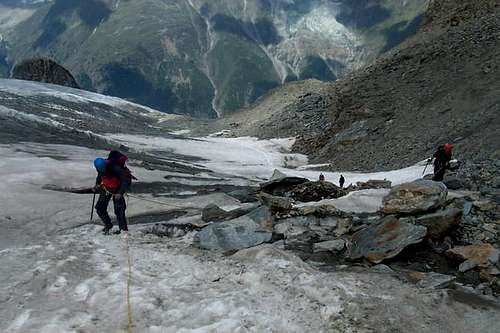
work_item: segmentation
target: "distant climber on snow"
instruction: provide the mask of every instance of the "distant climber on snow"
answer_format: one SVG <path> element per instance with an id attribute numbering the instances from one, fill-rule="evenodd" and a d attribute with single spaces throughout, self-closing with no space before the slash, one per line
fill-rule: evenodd
<path id="1" fill-rule="evenodd" d="M 345 183 L 345 179 L 343 175 L 341 175 L 339 180 L 339 184 L 341 188 L 343 188 Z"/>
<path id="2" fill-rule="evenodd" d="M 452 155 L 452 148 L 453 148 L 451 144 L 447 143 L 438 147 L 436 151 L 433 156 L 434 162 L 434 174 L 433 181 L 443 181 L 446 170 L 449 166 L 449 162 L 451 161 Z M 427 161 L 430 162 L 432 161 L 432 158 Z"/>
<path id="3" fill-rule="evenodd" d="M 113 199 L 114 211 L 118 222 L 119 228 L 114 234 L 119 234 L 128 231 L 127 221 L 125 213 L 126 209 L 126 204 L 124 195 L 129 188 L 133 179 L 135 179 L 128 168 L 125 165 L 128 157 L 117 151 L 111 151 L 107 159 L 99 158 L 95 159 L 94 165 L 98 173 L 94 190 L 96 193 L 100 193 L 95 209 L 104 224 L 103 234 L 108 235 L 113 227 L 110 216 L 107 211 L 110 199 Z"/>
<path id="4" fill-rule="evenodd" d="M 320 182 L 324 182 L 325 181 L 325 177 L 324 174 L 321 173 L 319 176 L 319 180 Z"/>

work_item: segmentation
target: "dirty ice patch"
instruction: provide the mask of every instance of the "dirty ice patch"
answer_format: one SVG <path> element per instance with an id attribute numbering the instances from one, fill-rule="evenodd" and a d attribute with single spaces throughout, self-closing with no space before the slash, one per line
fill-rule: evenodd
<path id="1" fill-rule="evenodd" d="M 242 177 L 267 179 L 268 175 L 274 168 L 287 167 L 296 167 L 307 164 L 307 156 L 289 153 L 295 139 L 283 139 L 261 140 L 250 137 L 228 138 L 213 137 L 197 138 L 168 138 L 121 134 L 109 134 L 110 138 L 124 143 L 138 150 L 149 151 L 169 151 L 184 155 L 196 157 L 203 159 L 202 164 L 210 170 Z"/>
<path id="2" fill-rule="evenodd" d="M 320 171 L 308 170 L 308 160 L 306 155 L 290 153 L 295 140 L 294 138 L 282 139 L 260 140 L 252 137 L 226 138 L 220 137 L 188 138 L 168 138 L 120 134 L 109 134 L 110 138 L 128 145 L 138 150 L 149 151 L 167 151 L 200 158 L 204 160 L 201 164 L 214 171 L 252 179 L 269 179 L 275 168 L 288 175 L 302 177 L 312 180 L 318 180 Z M 343 172 L 323 172 L 327 181 L 337 184 L 342 173 L 346 179 L 346 185 L 373 180 L 389 180 L 395 185 L 413 181 L 422 177 L 425 166 L 425 161 L 416 165 L 402 169 L 390 171 L 369 173 Z M 426 174 L 432 173 L 431 168 L 427 168 Z"/>
<path id="3" fill-rule="evenodd" d="M 247 332 L 327 332 L 331 318 L 340 313 L 346 302 L 344 288 L 356 293 L 360 290 L 348 281 L 332 278 L 308 266 L 296 256 L 268 246 L 248 250 L 233 259 L 224 257 L 211 260 L 201 253 L 188 248 L 181 240 L 159 241 L 153 237 L 134 232 L 130 237 L 130 254 L 132 261 L 132 281 L 130 296 L 134 332 L 218 332 L 222 333 Z M 76 311 L 66 314 L 64 321 L 57 315 L 52 318 L 52 332 L 63 331 L 71 327 L 77 331 L 121 332 L 126 330 L 125 282 L 127 275 L 127 264 L 123 254 L 123 243 L 120 238 L 90 239 L 85 232 L 80 240 L 94 243 L 96 250 L 94 257 L 96 267 L 108 264 L 109 270 L 100 270 L 97 278 L 81 282 L 75 290 L 73 300 L 85 306 L 89 315 L 95 317 L 95 321 L 79 322 L 80 314 Z M 79 309 L 79 305 L 74 305 L 73 310 Z M 86 231 L 95 228 L 88 226 Z"/>
<path id="4" fill-rule="evenodd" d="M 342 174 L 345 179 L 345 186 L 352 184 L 354 185 L 358 182 L 366 182 L 369 180 L 386 180 L 391 181 L 393 186 L 417 180 L 428 174 L 432 174 L 432 168 L 425 167 L 425 161 L 406 168 L 388 171 L 367 173 L 351 172 L 347 171 L 343 172 L 326 172 L 314 171 L 301 168 L 301 170 L 283 169 L 281 171 L 290 176 L 297 176 L 307 178 L 311 180 L 318 180 L 320 174 L 323 173 L 325 177 L 325 180 L 333 183 L 339 185 L 339 179 Z"/>
<path id="5" fill-rule="evenodd" d="M 323 206 L 331 206 L 342 211 L 352 213 L 376 213 L 383 207 L 383 198 L 389 193 L 390 189 L 370 189 L 368 190 L 364 190 L 352 192 L 343 197 L 335 199 L 326 199 L 318 202 L 302 203 L 297 205 L 296 207 Z"/>
<path id="6" fill-rule="evenodd" d="M 18 332 L 22 332 L 21 329 L 24 325 L 29 319 L 31 315 L 32 310 L 25 310 L 13 321 L 7 329 L 6 331 L 11 333 Z"/>
<path id="7" fill-rule="evenodd" d="M 169 132 L 173 135 L 176 135 L 181 136 L 189 134 L 192 131 L 188 129 L 182 129 L 184 130 L 180 130 Z"/>
<path id="8" fill-rule="evenodd" d="M 88 221 L 92 199 L 92 195 L 82 195 L 48 190 L 44 189 L 45 184 L 59 188 L 85 188 L 91 187 L 95 184 L 96 174 L 92 161 L 97 157 L 105 157 L 108 152 L 69 145 L 52 145 L 32 143 L 19 143 L 21 144 L 0 145 L 0 195 L 0 218 L 7 218 L 13 223 L 21 223 L 32 232 L 36 230 L 45 233 L 55 228 L 62 228 Z M 146 182 L 163 181 L 164 172 L 159 171 L 152 171 L 134 166 L 133 171 L 138 178 Z M 129 211 L 130 214 L 147 212 L 153 208 L 135 201 Z M 6 244 L 10 244 L 9 238 L 0 232 L 0 250 Z M 11 231 L 21 232 L 21 228 L 12 228 Z"/>

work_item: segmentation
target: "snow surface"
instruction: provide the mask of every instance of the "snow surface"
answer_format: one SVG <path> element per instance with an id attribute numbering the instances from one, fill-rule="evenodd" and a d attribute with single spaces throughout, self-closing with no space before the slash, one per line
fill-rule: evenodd
<path id="1" fill-rule="evenodd" d="M 256 180 L 269 179 L 276 168 L 289 176 L 299 176 L 314 180 L 318 180 L 320 172 L 308 170 L 308 160 L 305 155 L 289 153 L 294 142 L 293 138 L 283 139 L 260 140 L 250 137 L 228 138 L 210 137 L 191 139 L 182 139 L 120 134 L 109 134 L 108 137 L 126 144 L 136 149 L 146 151 L 159 150 L 170 151 L 186 155 L 199 157 L 206 160 L 200 163 L 211 170 Z M 425 165 L 424 162 L 404 169 L 384 172 L 368 173 L 338 172 L 323 172 L 327 180 L 337 184 L 341 174 L 346 178 L 346 185 L 377 179 L 381 180 L 385 179 L 389 180 L 395 185 L 422 178 Z M 431 168 L 427 168 L 426 174 L 431 174 Z"/>
<path id="2" fill-rule="evenodd" d="M 141 105 L 126 101 L 120 98 L 103 95 L 83 90 L 56 85 L 44 83 L 20 80 L 8 79 L 0 79 L 0 91 L 3 91 L 22 96 L 26 96 L 45 95 L 60 98 L 72 102 L 89 102 L 100 103 L 115 107 L 131 107 L 135 109 L 138 114 L 141 111 L 145 114 L 153 113 L 158 114 L 159 112 L 153 109 Z"/>
<path id="3" fill-rule="evenodd" d="M 326 199 L 318 202 L 302 203 L 295 206 L 297 207 L 320 206 L 327 206 L 331 205 L 341 211 L 355 213 L 377 213 L 383 206 L 383 198 L 391 191 L 388 189 L 370 189 L 366 190 L 363 190 L 352 192 L 343 197 L 335 199 Z"/>
<path id="4" fill-rule="evenodd" d="M 144 225 L 130 225 L 129 252 L 132 264 L 131 303 L 133 332 L 231 333 L 236 332 L 382 332 L 386 331 L 427 332 L 462 332 L 470 331 L 495 332 L 500 318 L 497 310 L 477 309 L 454 303 L 443 294 L 422 292 L 387 275 L 362 273 L 322 272 L 305 263 L 294 255 L 271 245 L 241 251 L 231 258 L 192 247 L 192 233 L 177 239 L 165 239 L 142 233 Z M 106 152 L 73 146 L 21 143 L 0 146 L 0 228 L 0 333 L 127 332 L 126 285 L 128 271 L 125 240 L 119 236 L 104 237 L 96 225 L 79 226 L 88 221 L 92 196 L 49 191 L 41 187 L 46 184 L 73 187 L 93 185 L 95 175 L 91 161 L 97 156 L 104 156 Z M 128 136 L 120 136 L 120 140 L 130 140 L 131 146 L 145 150 L 173 151 L 206 159 L 203 163 L 217 172 L 232 176 L 235 183 L 240 183 L 244 175 L 250 182 L 261 177 L 268 177 L 274 167 L 316 178 L 317 172 L 284 168 L 290 157 L 298 164 L 306 164 L 304 157 L 287 153 L 291 140 L 260 141 L 252 138 L 229 139 L 217 138 L 178 140 Z M 194 206 L 200 208 L 212 202 L 227 208 L 238 202 L 224 195 L 212 194 L 183 199 L 155 198 L 182 207 Z M 135 200 L 129 200 L 129 216 L 171 209 L 154 203 Z M 165 173 L 147 170 L 134 166 L 133 171 L 145 182 L 160 181 Z M 398 180 L 416 177 L 423 167 L 415 167 L 386 174 Z M 362 192 L 370 198 L 369 205 L 373 202 L 370 192 Z M 207 174 L 194 175 L 206 181 Z M 360 178 L 372 176 L 356 174 Z M 182 218 L 197 220 L 195 216 Z"/>

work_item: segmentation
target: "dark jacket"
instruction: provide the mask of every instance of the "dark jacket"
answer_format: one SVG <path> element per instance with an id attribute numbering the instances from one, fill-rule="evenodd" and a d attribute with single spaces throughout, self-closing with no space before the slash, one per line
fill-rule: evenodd
<path id="1" fill-rule="evenodd" d="M 438 167 L 442 167 L 446 165 L 451 159 L 451 156 L 448 156 L 442 146 L 440 146 L 436 152 L 435 152 L 433 157 L 435 158 L 434 163 L 435 166 Z"/>

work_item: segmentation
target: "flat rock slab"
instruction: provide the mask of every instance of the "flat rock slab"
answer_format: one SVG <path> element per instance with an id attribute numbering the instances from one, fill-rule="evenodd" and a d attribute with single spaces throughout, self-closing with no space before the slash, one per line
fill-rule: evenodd
<path id="1" fill-rule="evenodd" d="M 217 222 L 234 219 L 241 216 L 247 214 L 258 207 L 258 204 L 249 204 L 237 208 L 232 210 L 225 210 L 215 204 L 210 204 L 202 210 L 202 220 L 205 222 Z"/>
<path id="2" fill-rule="evenodd" d="M 420 280 L 417 284 L 418 288 L 435 289 L 442 289 L 447 288 L 456 280 L 456 276 L 446 275 L 433 272 L 425 274 L 424 278 Z"/>
<path id="3" fill-rule="evenodd" d="M 348 255 L 350 259 L 356 259 L 365 258 L 373 263 L 379 263 L 386 259 L 392 258 L 399 254 L 403 249 L 409 245 L 419 243 L 426 235 L 427 231 L 426 227 L 411 224 L 406 222 L 402 222 L 392 216 L 388 216 L 383 219 L 377 224 L 368 227 L 354 234 L 352 240 L 352 245 L 349 250 Z"/>
<path id="4" fill-rule="evenodd" d="M 447 188 L 443 183 L 426 180 L 418 180 L 413 182 L 402 184 L 393 188 L 383 200 L 383 212 L 387 214 L 413 214 L 424 213 L 437 208 L 441 207 L 445 204 L 447 196 Z"/>
<path id="5" fill-rule="evenodd" d="M 290 198 L 283 197 L 279 196 L 274 196 L 264 192 L 259 193 L 259 199 L 265 206 L 269 207 L 271 211 L 276 212 L 285 212 L 291 210 L 293 206 L 294 201 Z"/>
<path id="6" fill-rule="evenodd" d="M 275 170 L 270 180 L 261 184 L 260 187 L 261 191 L 277 196 L 284 196 L 288 193 L 297 185 L 309 182 L 309 180 L 305 178 L 299 177 L 288 176 L 284 174 L 277 170 Z"/>
<path id="7" fill-rule="evenodd" d="M 261 206 L 246 214 L 247 218 L 248 217 L 258 224 L 264 229 L 271 232 L 273 230 L 274 222 L 274 218 L 272 213 L 268 207 L 266 206 Z"/>
<path id="8" fill-rule="evenodd" d="M 295 206 L 299 208 L 312 207 L 324 207 L 322 208 L 330 207 L 332 211 L 336 210 L 348 213 L 375 213 L 381 210 L 383 206 L 383 198 L 387 196 L 390 191 L 387 189 L 371 189 L 367 190 L 363 190 L 352 192 L 343 197 L 335 199 L 326 199 L 318 202 L 300 203 Z"/>
<path id="9" fill-rule="evenodd" d="M 443 237 L 450 233 L 451 230 L 459 225 L 461 221 L 463 210 L 455 208 L 448 208 L 450 209 L 441 210 L 434 213 L 425 215 L 417 218 L 416 223 L 427 227 L 427 237 L 434 239 L 442 238 Z"/>
<path id="10" fill-rule="evenodd" d="M 194 238 L 194 244 L 204 249 L 225 251 L 238 250 L 251 247 L 271 241 L 272 233 L 263 230 L 259 224 L 247 216 L 243 216 L 236 219 L 224 222 L 211 224 L 199 232 Z"/>
<path id="11" fill-rule="evenodd" d="M 465 271 L 471 269 L 477 266 L 481 268 L 486 268 L 497 263 L 499 261 L 500 251 L 489 244 L 480 244 L 478 245 L 474 245 L 454 247 L 446 252 L 447 256 L 454 258 L 464 261 L 464 262 L 460 270 Z"/>
<path id="12" fill-rule="evenodd" d="M 339 252 L 345 249 L 345 241 L 342 239 L 337 239 L 335 240 L 328 241 L 317 243 L 316 242 L 313 246 L 313 250 L 315 253 L 318 252 Z"/>

